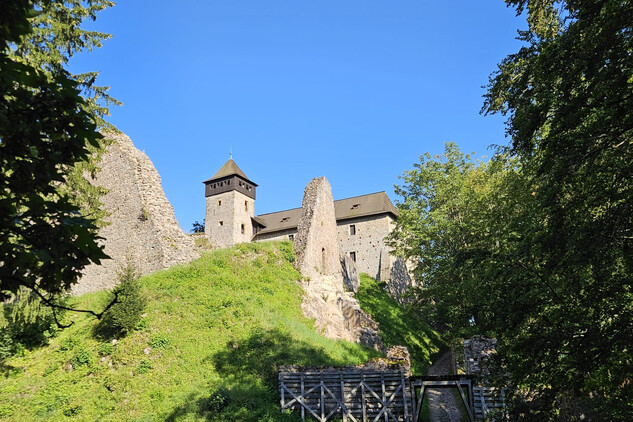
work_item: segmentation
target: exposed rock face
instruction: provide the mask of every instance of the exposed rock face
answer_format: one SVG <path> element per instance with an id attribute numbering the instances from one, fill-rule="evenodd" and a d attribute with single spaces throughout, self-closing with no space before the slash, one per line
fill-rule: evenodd
<path id="1" fill-rule="evenodd" d="M 295 264 L 305 278 L 302 284 L 305 292 L 302 308 L 306 316 L 315 320 L 315 325 L 325 336 L 335 339 L 342 339 L 363 344 L 381 350 L 385 348 L 378 333 L 378 324 L 362 311 L 352 292 L 344 292 L 334 207 L 330 185 L 326 178 L 322 177 L 311 181 L 305 189 L 302 207 L 302 214 L 293 245 L 297 257 Z"/>
<path id="2" fill-rule="evenodd" d="M 327 337 L 334 339 L 342 339 L 362 344 L 383 351 L 384 346 L 378 333 L 379 326 L 369 315 L 362 311 L 358 302 L 351 292 L 344 292 L 340 274 L 333 276 L 320 276 L 304 280 L 302 283 L 305 293 L 302 303 L 302 310 L 307 317 L 314 319 L 317 330 Z"/>
<path id="3" fill-rule="evenodd" d="M 340 275 L 339 248 L 334 206 L 330 185 L 325 177 L 319 177 L 310 181 L 305 190 L 302 205 L 302 214 L 298 224 L 297 233 L 293 245 L 297 258 L 295 264 L 304 276 L 333 275 Z"/>
<path id="4" fill-rule="evenodd" d="M 73 294 L 78 294 L 112 288 L 117 282 L 116 272 L 129 258 L 142 275 L 177 264 L 188 262 L 200 256 L 194 247 L 193 240 L 181 230 L 176 220 L 174 212 L 162 189 L 160 176 L 148 156 L 135 148 L 130 138 L 123 134 L 106 134 L 113 141 L 102 158 L 100 165 L 101 169 L 93 183 L 110 190 L 101 200 L 110 214 L 107 219 L 111 224 L 99 230 L 99 235 L 104 238 L 105 251 L 112 259 L 102 261 L 101 265 L 92 265 L 87 267 L 82 278 L 73 289 Z"/>
<path id="5" fill-rule="evenodd" d="M 341 271 L 342 271 L 344 287 L 350 292 L 357 293 L 360 285 L 360 281 L 358 273 L 356 267 L 355 263 L 352 258 L 347 255 L 340 255 Z"/>
<path id="6" fill-rule="evenodd" d="M 412 280 L 410 276 L 404 258 L 397 258 L 391 268 L 389 281 L 385 284 L 385 289 L 389 295 L 401 304 L 406 304 L 409 300 L 405 296 L 408 291 L 412 286 Z"/>

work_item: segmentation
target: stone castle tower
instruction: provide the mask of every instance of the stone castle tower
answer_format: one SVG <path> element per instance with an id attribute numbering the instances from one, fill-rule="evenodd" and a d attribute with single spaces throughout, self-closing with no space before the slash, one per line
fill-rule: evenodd
<path id="1" fill-rule="evenodd" d="M 203 182 L 205 186 L 206 207 L 205 218 L 205 233 L 213 242 L 215 247 L 224 247 L 245 242 L 250 242 L 253 236 L 253 227 L 254 209 L 257 183 L 251 182 L 234 161 L 230 158 L 213 177 Z"/>

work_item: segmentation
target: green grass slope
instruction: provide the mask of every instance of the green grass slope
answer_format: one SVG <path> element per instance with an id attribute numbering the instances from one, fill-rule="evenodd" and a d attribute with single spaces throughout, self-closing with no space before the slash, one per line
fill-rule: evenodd
<path id="1" fill-rule="evenodd" d="M 366 274 L 360 274 L 360 287 L 356 297 L 359 301 L 362 309 L 371 315 L 374 320 L 380 324 L 380 333 L 386 346 L 403 345 L 409 349 L 412 362 L 412 372 L 416 375 L 424 375 L 431 362 L 432 355 L 438 352 L 444 345 L 440 335 L 421 319 L 418 313 L 401 306 L 387 294 L 380 284 Z"/>
<path id="2" fill-rule="evenodd" d="M 302 291 L 296 281 L 301 276 L 291 267 L 294 258 L 290 242 L 247 244 L 208 253 L 195 262 L 141 278 L 142 291 L 149 298 L 145 315 L 137 330 L 114 343 L 94 337 L 95 320 L 82 314 L 68 315 L 76 322 L 71 328 L 64 330 L 45 347 L 29 350 L 8 360 L 0 370 L 0 420 L 21 421 L 290 421 L 298 420 L 295 416 L 281 413 L 278 406 L 277 369 L 282 364 L 313 365 L 354 365 L 373 357 L 376 353 L 351 343 L 326 339 L 316 332 L 312 322 L 303 316 L 300 307 Z M 107 291 L 76 298 L 77 307 L 99 309 L 110 299 Z"/>

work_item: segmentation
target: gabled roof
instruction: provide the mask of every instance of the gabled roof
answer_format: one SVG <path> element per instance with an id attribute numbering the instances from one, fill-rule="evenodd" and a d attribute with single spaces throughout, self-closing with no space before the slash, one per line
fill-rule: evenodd
<path id="1" fill-rule="evenodd" d="M 394 217 L 398 216 L 397 208 L 393 205 L 386 193 L 383 191 L 375 193 L 334 201 L 335 213 L 335 217 L 337 221 L 366 216 L 385 214 L 390 214 Z M 297 228 L 301 215 L 301 207 L 267 214 L 258 215 L 255 220 L 266 227 L 256 234 L 257 235 Z"/>
<path id="2" fill-rule="evenodd" d="M 216 173 L 216 174 L 209 179 L 204 181 L 204 183 L 210 182 L 219 179 L 230 176 L 237 175 L 256 186 L 258 186 L 251 181 L 233 160 L 231 157 Z"/>

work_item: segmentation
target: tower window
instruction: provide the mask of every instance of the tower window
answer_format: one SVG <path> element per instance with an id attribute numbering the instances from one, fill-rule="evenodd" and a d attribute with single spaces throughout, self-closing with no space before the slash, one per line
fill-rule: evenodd
<path id="1" fill-rule="evenodd" d="M 223 225 L 223 221 L 219 221 L 219 226 L 222 227 Z"/>
<path id="2" fill-rule="evenodd" d="M 294 234 L 289 234 L 288 237 L 290 241 L 293 241 L 294 239 Z"/>
<path id="3" fill-rule="evenodd" d="M 246 211 L 248 211 L 248 201 L 246 201 L 244 202 L 245 210 Z"/>
<path id="4" fill-rule="evenodd" d="M 353 204 L 351 208 L 352 210 L 357 209 L 360 207 L 360 204 Z"/>
<path id="5" fill-rule="evenodd" d="M 218 200 L 218 206 L 221 206 L 222 202 L 221 200 Z"/>
<path id="6" fill-rule="evenodd" d="M 245 225 L 243 224 L 241 224 L 241 234 L 245 234 Z"/>
<path id="7" fill-rule="evenodd" d="M 354 224 L 351 224 L 349 227 L 349 234 L 352 235 L 356 235 L 356 228 Z"/>
<path id="8" fill-rule="evenodd" d="M 349 255 L 351 259 L 355 262 L 356 262 L 356 252 L 350 252 Z"/>

